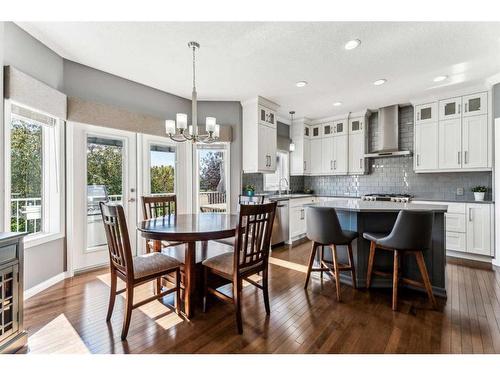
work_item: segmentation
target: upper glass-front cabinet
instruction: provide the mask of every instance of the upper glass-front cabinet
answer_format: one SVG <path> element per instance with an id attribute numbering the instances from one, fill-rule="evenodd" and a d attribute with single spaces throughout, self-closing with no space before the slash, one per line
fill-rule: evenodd
<path id="1" fill-rule="evenodd" d="M 456 97 L 448 99 L 439 101 L 439 119 L 442 120 L 460 118 L 462 113 L 462 97 Z"/>
<path id="2" fill-rule="evenodd" d="M 354 118 L 349 120 L 349 131 L 351 134 L 358 133 L 363 131 L 363 117 L 357 117 L 359 118 Z"/>
<path id="3" fill-rule="evenodd" d="M 304 135 L 305 137 L 309 137 L 310 135 L 310 128 L 307 126 L 305 126 L 304 129 Z"/>
<path id="4" fill-rule="evenodd" d="M 342 135 L 347 134 L 347 121 L 345 120 L 339 120 L 334 122 L 334 134 L 337 135 Z"/>
<path id="5" fill-rule="evenodd" d="M 416 118 L 416 123 L 425 123 L 436 122 L 437 120 L 437 103 L 430 103 L 428 104 L 417 105 L 415 108 Z"/>
<path id="6" fill-rule="evenodd" d="M 265 107 L 261 106 L 259 106 L 259 121 L 261 124 L 273 127 L 273 128 L 277 126 L 276 116 L 275 112 Z"/>
<path id="7" fill-rule="evenodd" d="M 319 138 L 321 135 L 321 126 L 319 125 L 317 126 L 315 126 L 311 127 L 311 138 Z"/>
<path id="8" fill-rule="evenodd" d="M 334 132 L 333 129 L 333 124 L 331 123 L 327 123 L 322 125 L 323 132 L 323 136 L 332 136 Z"/>
<path id="9" fill-rule="evenodd" d="M 477 93 L 478 94 L 468 95 L 463 97 L 463 116 L 466 117 L 470 116 L 486 114 L 487 112 L 487 92 Z"/>

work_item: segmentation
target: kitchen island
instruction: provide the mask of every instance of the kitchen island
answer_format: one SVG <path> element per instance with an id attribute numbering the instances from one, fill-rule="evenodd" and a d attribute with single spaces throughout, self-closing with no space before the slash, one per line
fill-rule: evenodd
<path id="1" fill-rule="evenodd" d="M 343 229 L 358 232 L 359 236 L 352 242 L 357 285 L 361 287 L 365 287 L 370 242 L 362 238 L 364 232 L 390 232 L 400 210 L 422 210 L 434 212 L 434 220 L 431 249 L 424 251 L 424 257 L 435 296 L 446 297 L 445 273 L 446 261 L 445 226 L 445 214 L 448 206 L 442 205 L 365 201 L 354 199 L 347 200 L 330 201 L 308 205 L 313 206 L 330 207 L 336 210 L 340 222 Z M 414 257 L 404 257 L 401 266 L 402 276 L 420 280 L 420 275 Z M 393 253 L 381 251 L 377 255 L 375 262 L 377 268 L 392 272 L 393 260 Z M 392 280 L 374 276 L 371 287 L 392 287 Z M 348 263 L 347 253 L 339 246 L 338 258 L 341 263 Z M 341 273 L 341 279 L 343 283 L 351 284 L 350 273 Z M 331 252 L 325 248 L 325 258 L 331 257 Z"/>

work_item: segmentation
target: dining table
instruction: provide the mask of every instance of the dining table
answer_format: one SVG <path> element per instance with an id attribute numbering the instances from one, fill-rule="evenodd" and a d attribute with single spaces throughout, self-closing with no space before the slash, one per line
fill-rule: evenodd
<path id="1" fill-rule="evenodd" d="M 153 241 L 153 251 L 161 252 L 162 248 L 162 241 L 181 243 L 185 245 L 184 270 L 184 313 L 188 318 L 192 318 L 194 313 L 194 306 L 193 301 L 196 288 L 196 243 L 201 241 L 202 249 L 206 250 L 208 241 L 234 237 L 238 224 L 239 216 L 234 214 L 210 212 L 203 213 L 170 215 L 158 217 L 140 222 L 137 227 L 143 238 Z"/>

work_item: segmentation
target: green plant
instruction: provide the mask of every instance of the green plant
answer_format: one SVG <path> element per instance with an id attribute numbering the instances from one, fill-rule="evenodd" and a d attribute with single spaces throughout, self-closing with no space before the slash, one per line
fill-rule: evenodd
<path id="1" fill-rule="evenodd" d="M 245 191 L 248 191 L 255 192 L 255 188 L 256 189 L 254 185 L 249 185 L 251 184 L 247 185 L 244 188 Z"/>
<path id="2" fill-rule="evenodd" d="M 487 192 L 487 187 L 485 186 L 476 186 L 472 188 L 471 191 L 474 192 L 484 193 Z"/>

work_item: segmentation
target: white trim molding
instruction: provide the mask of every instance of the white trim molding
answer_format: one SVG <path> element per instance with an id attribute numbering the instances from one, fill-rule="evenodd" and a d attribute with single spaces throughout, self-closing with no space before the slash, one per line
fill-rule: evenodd
<path id="1" fill-rule="evenodd" d="M 63 272 L 61 273 L 56 275 L 47 280 L 44 281 L 34 286 L 29 289 L 24 291 L 24 301 L 43 291 L 63 280 L 73 276 L 68 272 Z"/>

